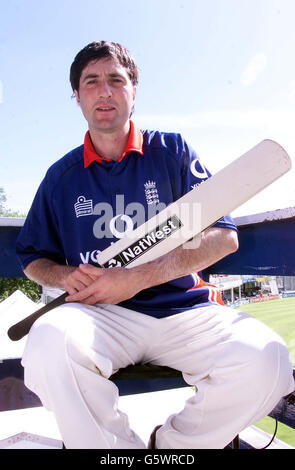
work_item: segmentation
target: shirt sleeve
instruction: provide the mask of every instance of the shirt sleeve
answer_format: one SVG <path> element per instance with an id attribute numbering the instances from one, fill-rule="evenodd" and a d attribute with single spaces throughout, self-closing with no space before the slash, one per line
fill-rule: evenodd
<path id="1" fill-rule="evenodd" d="M 65 264 L 66 262 L 61 241 L 58 234 L 58 221 L 52 205 L 51 196 L 50 184 L 47 177 L 45 177 L 38 189 L 27 217 L 16 241 L 16 252 L 23 270 L 34 260 L 42 258 L 46 258 L 61 264 Z"/>
<path id="2" fill-rule="evenodd" d="M 209 170 L 205 166 L 195 151 L 184 141 L 184 149 L 182 163 L 182 174 L 183 194 L 185 194 L 189 191 L 195 188 L 199 185 L 204 181 L 212 176 Z M 231 216 L 227 215 L 219 220 L 214 224 L 215 227 L 228 228 L 232 229 L 237 231 L 237 228 Z M 216 204 L 218 204 L 219 199 L 220 195 L 216 191 Z"/>

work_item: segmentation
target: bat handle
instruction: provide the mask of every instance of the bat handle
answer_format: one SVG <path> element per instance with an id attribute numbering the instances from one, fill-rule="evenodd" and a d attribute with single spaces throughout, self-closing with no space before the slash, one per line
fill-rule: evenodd
<path id="1" fill-rule="evenodd" d="M 65 303 L 66 303 L 65 299 L 68 295 L 68 293 L 64 293 L 58 297 L 19 322 L 15 324 L 10 327 L 7 333 L 9 337 L 12 341 L 17 341 L 21 339 L 29 333 L 30 329 L 35 321 L 41 316 L 51 310 Z"/>

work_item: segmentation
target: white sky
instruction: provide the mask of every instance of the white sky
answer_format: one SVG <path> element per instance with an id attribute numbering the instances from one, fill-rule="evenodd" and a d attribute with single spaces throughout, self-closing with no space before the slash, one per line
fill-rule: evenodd
<path id="1" fill-rule="evenodd" d="M 70 66 L 76 53 L 90 41 L 102 39 L 118 41 L 131 50 L 140 68 L 140 77 L 134 121 L 143 128 L 180 132 L 195 149 L 209 170 L 214 173 L 265 138 L 277 140 L 290 154 L 294 167 L 295 151 L 294 125 L 295 121 L 295 26 L 295 0 L 180 0 L 115 0 L 108 2 L 97 0 L 54 0 L 47 2 L 32 0 L 0 0 L 0 153 L 1 159 L 0 186 L 5 189 L 7 197 L 6 207 L 20 211 L 28 211 L 36 190 L 48 167 L 67 152 L 83 142 L 86 124 L 78 106 L 71 98 L 71 90 L 68 79 Z M 294 170 L 233 213 L 236 216 L 295 206 Z"/>

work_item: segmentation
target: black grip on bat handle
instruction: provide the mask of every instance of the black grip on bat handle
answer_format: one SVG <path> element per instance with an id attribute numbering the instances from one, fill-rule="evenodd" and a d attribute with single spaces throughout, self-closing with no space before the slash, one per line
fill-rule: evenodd
<path id="1" fill-rule="evenodd" d="M 29 333 L 30 329 L 35 321 L 41 316 L 51 310 L 65 303 L 66 303 L 65 298 L 70 294 L 64 293 L 35 312 L 30 315 L 19 322 L 10 327 L 7 333 L 9 337 L 12 341 L 17 341 L 21 339 Z"/>

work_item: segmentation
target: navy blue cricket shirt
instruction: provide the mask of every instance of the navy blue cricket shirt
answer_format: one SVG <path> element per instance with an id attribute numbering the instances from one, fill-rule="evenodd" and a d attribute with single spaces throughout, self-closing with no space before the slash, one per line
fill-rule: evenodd
<path id="1" fill-rule="evenodd" d="M 98 156 L 93 148 L 89 132 L 86 133 L 84 144 L 68 153 L 49 168 L 38 190 L 17 241 L 17 254 L 23 269 L 30 263 L 39 258 L 47 258 L 61 264 L 77 266 L 81 263 L 97 264 L 96 255 L 124 235 L 125 231 L 133 229 L 149 218 L 151 211 L 156 205 L 167 206 L 211 176 L 195 152 L 184 140 L 180 134 L 154 131 L 139 131 L 130 120 L 130 136 L 124 153 L 118 161 L 108 160 Z M 222 303 L 220 294 L 216 287 L 203 281 L 199 273 L 193 273 L 170 282 L 144 290 L 131 299 L 121 303 L 122 306 L 160 318 L 184 311 L 193 307 Z M 237 230 L 231 216 L 226 216 L 215 224 L 216 226 Z"/>

